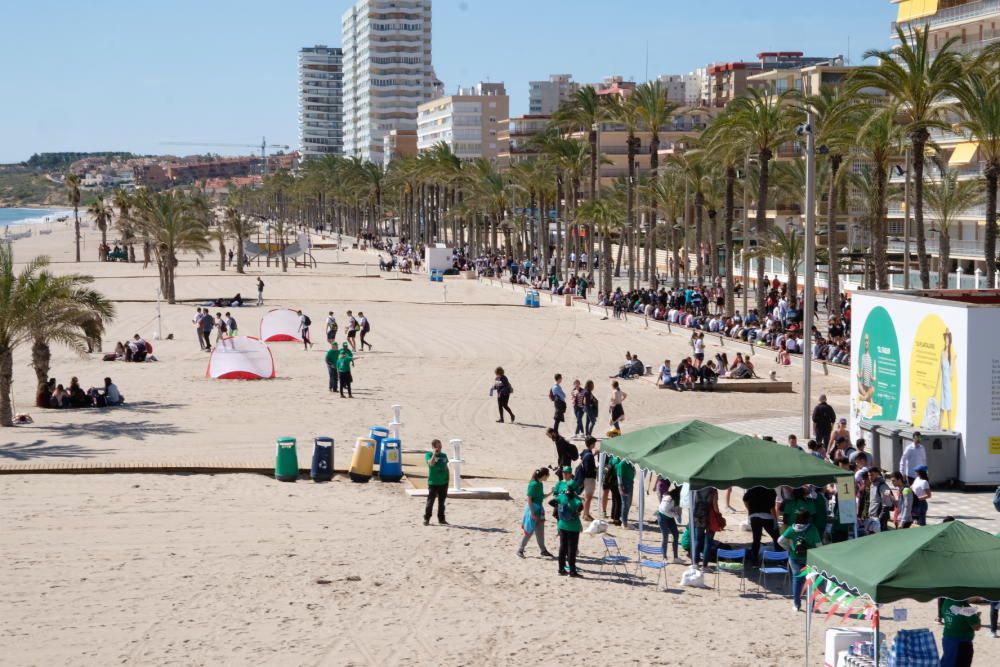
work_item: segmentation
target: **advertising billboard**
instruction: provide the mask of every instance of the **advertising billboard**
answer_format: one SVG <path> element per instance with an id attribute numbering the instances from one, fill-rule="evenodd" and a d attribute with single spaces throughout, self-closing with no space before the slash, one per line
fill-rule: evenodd
<path id="1" fill-rule="evenodd" d="M 992 303 L 984 296 L 963 300 L 960 293 L 936 293 L 857 292 L 852 299 L 851 431 L 859 433 L 859 419 L 905 421 L 928 431 L 943 430 L 961 432 L 963 449 L 959 466 L 959 479 L 968 484 L 1000 483 L 1000 347 L 995 339 L 1000 331 L 1000 295 L 993 295 Z"/>

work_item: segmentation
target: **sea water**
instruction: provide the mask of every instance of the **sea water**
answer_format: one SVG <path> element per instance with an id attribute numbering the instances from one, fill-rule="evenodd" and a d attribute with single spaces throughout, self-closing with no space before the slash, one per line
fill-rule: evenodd
<path id="1" fill-rule="evenodd" d="M 67 209 L 53 208 L 49 209 L 31 208 L 0 208 L 0 228 L 10 225 L 41 223 L 48 221 L 53 222 L 59 217 L 66 215 L 72 216 L 72 209 Z"/>

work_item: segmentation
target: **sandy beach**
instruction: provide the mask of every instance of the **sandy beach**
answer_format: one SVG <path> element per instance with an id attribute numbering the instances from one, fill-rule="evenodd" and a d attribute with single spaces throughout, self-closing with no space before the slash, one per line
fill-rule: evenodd
<path id="1" fill-rule="evenodd" d="M 271 462 L 277 436 L 295 436 L 303 459 L 317 434 L 336 438 L 337 467 L 345 466 L 354 439 L 389 421 L 393 404 L 403 405 L 403 447 L 423 451 L 432 438 L 462 438 L 467 468 L 478 484 L 508 488 L 511 501 L 450 501 L 448 527 L 421 525 L 422 501 L 405 496 L 404 485 L 352 484 L 340 475 L 332 484 L 280 483 L 258 474 L 164 475 L 142 474 L 0 475 L 0 498 L 6 517 L 0 543 L 7 564 L 0 576 L 0 664 L 548 665 L 577 660 L 604 664 L 791 665 L 804 662 L 804 619 L 780 591 L 740 596 L 733 575 L 723 574 L 722 593 L 678 587 L 682 565 L 667 568 L 668 591 L 598 573 L 599 539 L 581 537 L 583 580 L 566 581 L 530 545 L 527 560 L 515 557 L 525 485 L 532 469 L 555 461 L 552 444 L 543 434 L 553 412 L 546 397 L 553 373 L 596 382 L 602 406 L 597 429 L 606 430 L 610 376 L 631 350 L 652 366 L 690 354 L 686 336 L 634 318 L 625 323 L 544 300 L 542 309 L 524 309 L 522 293 L 456 277 L 435 285 L 422 276 L 378 275 L 377 257 L 369 252 L 316 250 L 316 269 L 251 267 L 247 275 L 219 271 L 217 253 L 179 265 L 178 305 L 161 304 L 162 332 L 174 340 L 155 340 L 157 269 L 140 264 L 72 262 L 72 231 L 58 228 L 53 233 L 14 242 L 16 261 L 47 253 L 55 271 L 92 274 L 97 288 L 116 301 L 118 313 L 104 340 L 104 351 L 137 332 L 153 342 L 157 363 L 106 362 L 54 347 L 51 375 L 63 384 L 76 375 L 86 389 L 110 375 L 129 401 L 114 410 L 40 411 L 33 407 L 34 378 L 27 346 L 15 354 L 15 412 L 30 412 L 35 424 L 0 431 L 0 464 Z M 240 293 L 252 303 L 257 274 L 264 278 L 266 306 L 231 309 L 242 334 L 256 335 L 260 316 L 270 307 L 300 308 L 313 319 L 314 350 L 291 342 L 271 345 L 279 377 L 268 382 L 214 381 L 204 377 L 209 355 L 199 350 L 190 318 L 201 301 Z M 718 423 L 779 423 L 800 413 L 800 367 L 779 367 L 767 352 L 755 357 L 759 373 L 793 381 L 795 393 L 710 394 L 659 390 L 649 378 L 626 382 L 626 430 L 690 417 Z M 374 350 L 357 356 L 353 400 L 327 392 L 322 321 L 331 309 L 343 325 L 348 309 L 370 317 Z M 496 424 L 496 403 L 488 395 L 496 365 L 504 366 L 516 390 L 511 401 L 517 424 Z M 826 392 L 838 412 L 847 408 L 847 374 L 814 375 L 813 395 Z M 1000 663 L 1000 642 L 981 632 L 976 643 L 977 664 Z M 906 628 L 933 627 L 933 605 L 910 603 Z M 822 664 L 822 629 L 838 623 L 817 617 L 811 664 Z M 750 541 L 737 527 L 746 514 L 733 514 L 721 541 Z M 611 528 L 628 554 L 635 550 L 636 532 Z M 100 233 L 86 229 L 84 259 L 94 259 Z M 709 342 L 708 356 L 747 348 Z M 656 496 L 648 495 L 646 519 L 654 517 Z M 546 534 L 550 550 L 558 543 L 551 521 Z M 654 522 L 646 541 L 660 542 Z"/>

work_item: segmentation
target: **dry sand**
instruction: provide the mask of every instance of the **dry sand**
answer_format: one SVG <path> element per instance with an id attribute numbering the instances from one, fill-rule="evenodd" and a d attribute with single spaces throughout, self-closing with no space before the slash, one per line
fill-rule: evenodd
<path id="1" fill-rule="evenodd" d="M 281 483 L 255 475 L 180 476 L 112 475 L 0 476 L 0 497 L 6 512 L 0 543 L 6 566 L 0 578 L 0 664 L 213 664 L 444 665 L 563 664 L 575 658 L 605 664 L 801 665 L 804 621 L 784 596 L 740 597 L 733 576 L 725 576 L 722 593 L 677 588 L 682 566 L 668 567 L 669 593 L 599 575 L 596 562 L 583 561 L 584 581 L 559 579 L 554 562 L 515 558 L 524 485 L 532 468 L 552 462 L 552 446 L 542 433 L 552 414 L 546 394 L 553 373 L 597 381 L 602 406 L 607 406 L 608 377 L 629 349 L 651 366 L 687 354 L 686 338 L 560 306 L 524 309 L 521 295 L 457 278 L 446 281 L 447 291 L 416 274 L 410 282 L 361 277 L 377 273 L 375 256 L 362 254 L 318 251 L 319 268 L 219 273 L 217 258 L 182 262 L 177 295 L 185 301 L 241 293 L 252 300 L 256 273 L 265 275 L 267 306 L 300 307 L 312 317 L 317 347 L 307 353 L 294 343 L 272 345 L 280 379 L 268 382 L 218 382 L 203 378 L 208 355 L 198 350 L 190 321 L 195 303 L 163 307 L 163 330 L 176 340 L 154 342 L 158 364 L 109 363 L 56 348 L 51 372 L 61 383 L 76 375 L 85 387 L 112 375 L 130 405 L 105 411 L 37 411 L 32 406 L 34 378 L 25 348 L 15 358 L 16 404 L 35 416 L 35 425 L 0 431 L 0 462 L 131 462 L 268 461 L 276 436 L 298 436 L 303 457 L 314 434 L 336 437 L 338 465 L 343 466 L 354 438 L 389 420 L 391 404 L 403 404 L 403 447 L 423 450 L 431 438 L 463 438 L 468 468 L 513 491 L 512 501 L 451 501 L 449 528 L 420 525 L 421 501 L 405 497 L 402 485 Z M 22 261 L 42 251 L 53 256 L 55 270 L 92 273 L 99 288 L 118 301 L 119 315 L 105 339 L 105 349 L 136 332 L 152 336 L 156 269 L 134 264 L 71 263 L 72 235 L 61 231 L 15 242 L 16 257 Z M 676 394 L 637 379 L 626 384 L 626 429 L 696 416 L 718 422 L 795 415 L 800 394 Z M 346 309 L 363 310 L 372 320 L 374 352 L 358 355 L 353 401 L 327 394 L 321 323 L 332 308 L 343 326 Z M 497 364 L 504 366 L 516 389 L 511 403 L 519 424 L 496 424 L 495 404 L 487 394 Z M 831 375 L 815 383 L 841 408 L 846 392 L 845 379 Z M 242 333 L 254 333 L 263 308 L 234 309 Z M 1000 660 L 1000 644 L 984 637 L 977 644 L 978 665 Z M 911 602 L 909 627 L 930 626 L 933 609 Z M 797 369 L 779 368 L 763 354 L 758 367 L 795 380 Z M 583 535 L 580 550 L 586 558 L 598 555 L 596 540 Z M 615 530 L 627 552 L 634 550 L 636 532 Z M 98 234 L 89 230 L 85 257 L 92 256 Z M 727 531 L 723 540 L 740 541 L 747 536 Z M 549 524 L 548 548 L 558 547 Z"/>

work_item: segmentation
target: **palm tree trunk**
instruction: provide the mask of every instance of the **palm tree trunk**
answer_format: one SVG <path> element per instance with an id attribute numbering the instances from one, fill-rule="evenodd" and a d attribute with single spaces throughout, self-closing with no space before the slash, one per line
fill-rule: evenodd
<path id="1" fill-rule="evenodd" d="M 226 250 L 224 242 L 220 237 L 219 243 L 220 259 L 220 271 L 225 271 L 226 267 Z"/>
<path id="2" fill-rule="evenodd" d="M 13 366 L 12 349 L 8 346 L 4 344 L 0 344 L 0 426 L 13 426 L 13 411 L 11 390 L 13 377 Z"/>
<path id="3" fill-rule="evenodd" d="M 606 230 L 602 235 L 602 250 L 601 255 L 602 269 L 601 274 L 602 290 L 606 298 L 609 297 L 612 291 L 612 248 L 610 230 Z"/>
<path id="4" fill-rule="evenodd" d="M 704 256 L 702 252 L 704 225 L 704 196 L 700 188 L 695 194 L 694 198 L 695 216 L 695 239 L 694 241 L 696 253 L 696 285 L 703 285 L 704 271 Z"/>
<path id="5" fill-rule="evenodd" d="M 827 233 L 828 267 L 828 284 L 827 293 L 830 312 L 834 312 L 839 302 L 839 253 L 835 245 L 836 224 L 838 212 L 837 205 L 838 194 L 837 179 L 843 157 L 836 155 L 831 155 L 830 164 L 830 182 L 828 196 Z"/>
<path id="6" fill-rule="evenodd" d="M 32 365 L 36 376 L 37 386 L 41 387 L 47 382 L 49 375 L 51 359 L 51 352 L 50 347 L 45 340 L 36 338 L 33 343 L 32 348 Z"/>
<path id="7" fill-rule="evenodd" d="M 629 231 L 629 257 L 628 270 L 630 291 L 635 289 L 636 272 L 635 251 L 634 253 L 637 224 L 635 216 L 635 189 L 634 185 L 635 177 L 636 138 L 630 130 L 627 141 L 628 178 L 627 187 L 627 217 L 626 226 Z"/>
<path id="8" fill-rule="evenodd" d="M 81 260 L 81 239 L 80 224 L 78 210 L 78 205 L 74 202 L 74 219 L 75 241 L 75 260 L 78 264 Z"/>
<path id="9" fill-rule="evenodd" d="M 769 161 L 771 157 L 771 150 L 763 150 L 759 152 L 760 172 L 755 225 L 755 232 L 759 243 L 764 244 L 770 235 L 770 231 L 767 227 L 767 195 L 769 184 Z M 768 289 L 764 285 L 764 278 L 765 260 L 763 254 L 758 254 L 756 261 L 756 297 L 758 313 L 762 314 L 765 308 Z M 748 289 L 750 285 L 746 285 L 744 289 Z"/>
<path id="10" fill-rule="evenodd" d="M 991 288 L 995 284 L 997 267 L 996 256 L 997 228 L 997 198 L 998 176 L 1000 172 L 1000 163 L 994 161 L 986 164 L 984 172 L 986 183 L 986 225 L 984 237 L 984 247 L 987 281 L 987 287 Z"/>
<path id="11" fill-rule="evenodd" d="M 912 150 L 912 163 L 914 178 L 914 219 L 916 227 L 916 235 L 919 271 L 922 289 L 929 289 L 930 285 L 929 262 L 926 246 L 926 236 L 924 227 L 923 200 L 924 149 L 929 133 L 924 129 L 920 129 L 911 134 Z"/>
<path id="12" fill-rule="evenodd" d="M 876 176 L 876 189 L 878 200 L 877 218 L 872 222 L 873 273 L 874 282 L 878 289 L 884 290 L 889 289 L 889 281 L 888 274 L 886 221 L 887 215 L 887 168 L 883 166 L 878 168 Z"/>
<path id="13" fill-rule="evenodd" d="M 939 244 L 938 288 L 939 289 L 949 289 L 950 257 L 950 231 L 946 225 L 942 223 Z"/>
<path id="14" fill-rule="evenodd" d="M 724 313 L 729 314 L 734 313 L 734 262 L 733 229 L 734 221 L 736 168 L 730 165 L 726 169 L 724 229 L 723 233 L 726 259 L 725 276 Z"/>
<path id="15" fill-rule="evenodd" d="M 672 260 L 671 267 L 671 272 L 672 288 L 677 289 L 680 285 L 680 261 L 678 243 L 677 232 L 672 221 L 668 220 L 669 240 L 671 251 Z"/>

